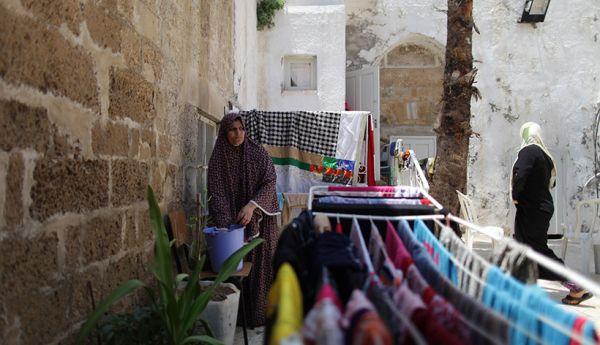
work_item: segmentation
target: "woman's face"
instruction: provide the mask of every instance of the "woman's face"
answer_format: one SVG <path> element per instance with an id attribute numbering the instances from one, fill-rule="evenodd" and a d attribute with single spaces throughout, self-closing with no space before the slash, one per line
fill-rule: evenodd
<path id="1" fill-rule="evenodd" d="M 237 147 L 243 143 L 245 139 L 245 130 L 240 120 L 235 120 L 229 129 L 227 133 L 227 139 L 230 144 Z"/>

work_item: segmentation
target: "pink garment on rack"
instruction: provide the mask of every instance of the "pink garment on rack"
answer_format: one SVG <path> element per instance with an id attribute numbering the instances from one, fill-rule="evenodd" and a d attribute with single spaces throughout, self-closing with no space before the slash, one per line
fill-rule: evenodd
<path id="1" fill-rule="evenodd" d="M 407 250 L 403 244 L 391 222 L 387 222 L 386 240 L 385 242 L 386 250 L 392 262 L 396 267 L 400 269 L 406 274 L 408 267 L 413 264 L 412 258 Z"/>
<path id="2" fill-rule="evenodd" d="M 393 225 L 388 220 L 386 235 L 386 249 L 393 263 L 405 273 L 406 280 L 411 290 L 421 297 L 432 317 L 436 319 L 442 327 L 454 334 L 465 343 L 468 343 L 469 335 L 469 330 L 465 326 L 462 315 L 450 304 L 439 295 L 430 287 L 421 275 L 414 263 L 410 254 L 399 237 Z"/>
<path id="3" fill-rule="evenodd" d="M 336 186 L 330 186 L 326 189 L 330 192 L 357 192 L 366 193 L 368 197 L 399 198 L 414 198 L 423 199 L 424 196 L 419 187 L 401 186 L 403 187 L 383 186 L 356 186 L 352 187 Z"/>
<path id="4" fill-rule="evenodd" d="M 302 330 L 302 334 L 305 344 L 313 344 L 336 345 L 343 343 L 343 333 L 341 327 L 341 319 L 342 315 L 340 309 L 341 303 L 339 298 L 330 284 L 324 284 L 320 290 L 315 305 L 306 316 Z"/>

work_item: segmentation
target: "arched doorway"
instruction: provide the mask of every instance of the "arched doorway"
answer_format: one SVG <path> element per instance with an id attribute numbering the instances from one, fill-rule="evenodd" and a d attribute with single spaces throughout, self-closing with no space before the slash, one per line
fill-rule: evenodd
<path id="1" fill-rule="evenodd" d="M 379 59 L 380 129 L 381 145 L 386 144 L 398 137 L 402 138 L 407 145 L 414 149 L 419 158 L 434 157 L 436 149 L 435 134 L 433 130 L 441 104 L 443 85 L 444 61 L 444 47 L 433 39 L 422 35 L 411 35 L 392 47 L 384 54 Z"/>
<path id="2" fill-rule="evenodd" d="M 371 111 L 375 118 L 375 136 L 380 148 L 399 137 L 403 139 L 406 145 L 414 150 L 419 158 L 423 158 L 435 156 L 435 134 L 433 130 L 439 110 L 443 84 L 444 62 L 444 46 L 431 37 L 419 34 L 410 34 L 395 43 L 370 66 L 359 70 L 346 72 L 346 98 L 351 108 L 355 110 Z"/>

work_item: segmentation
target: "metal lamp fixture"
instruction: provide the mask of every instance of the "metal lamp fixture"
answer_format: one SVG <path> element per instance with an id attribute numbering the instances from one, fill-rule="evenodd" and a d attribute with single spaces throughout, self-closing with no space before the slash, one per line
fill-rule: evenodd
<path id="1" fill-rule="evenodd" d="M 544 22 L 546 14 L 549 6 L 550 0 L 526 0 L 525 6 L 523 12 L 520 22 L 525 23 Z"/>

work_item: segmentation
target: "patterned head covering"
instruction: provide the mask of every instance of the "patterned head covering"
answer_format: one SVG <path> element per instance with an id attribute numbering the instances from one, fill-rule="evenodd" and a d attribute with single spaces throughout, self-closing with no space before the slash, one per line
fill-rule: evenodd
<path id="1" fill-rule="evenodd" d="M 209 211 L 212 219 L 217 227 L 226 227 L 235 222 L 238 212 L 252 200 L 265 215 L 276 215 L 278 211 L 278 205 L 276 193 L 276 176 L 273 164 L 265 149 L 247 136 L 241 145 L 236 147 L 230 144 L 227 139 L 227 133 L 235 121 L 239 120 L 244 126 L 243 118 L 238 114 L 233 113 L 225 116 L 220 123 L 219 133 L 209 162 L 208 175 Z"/>

